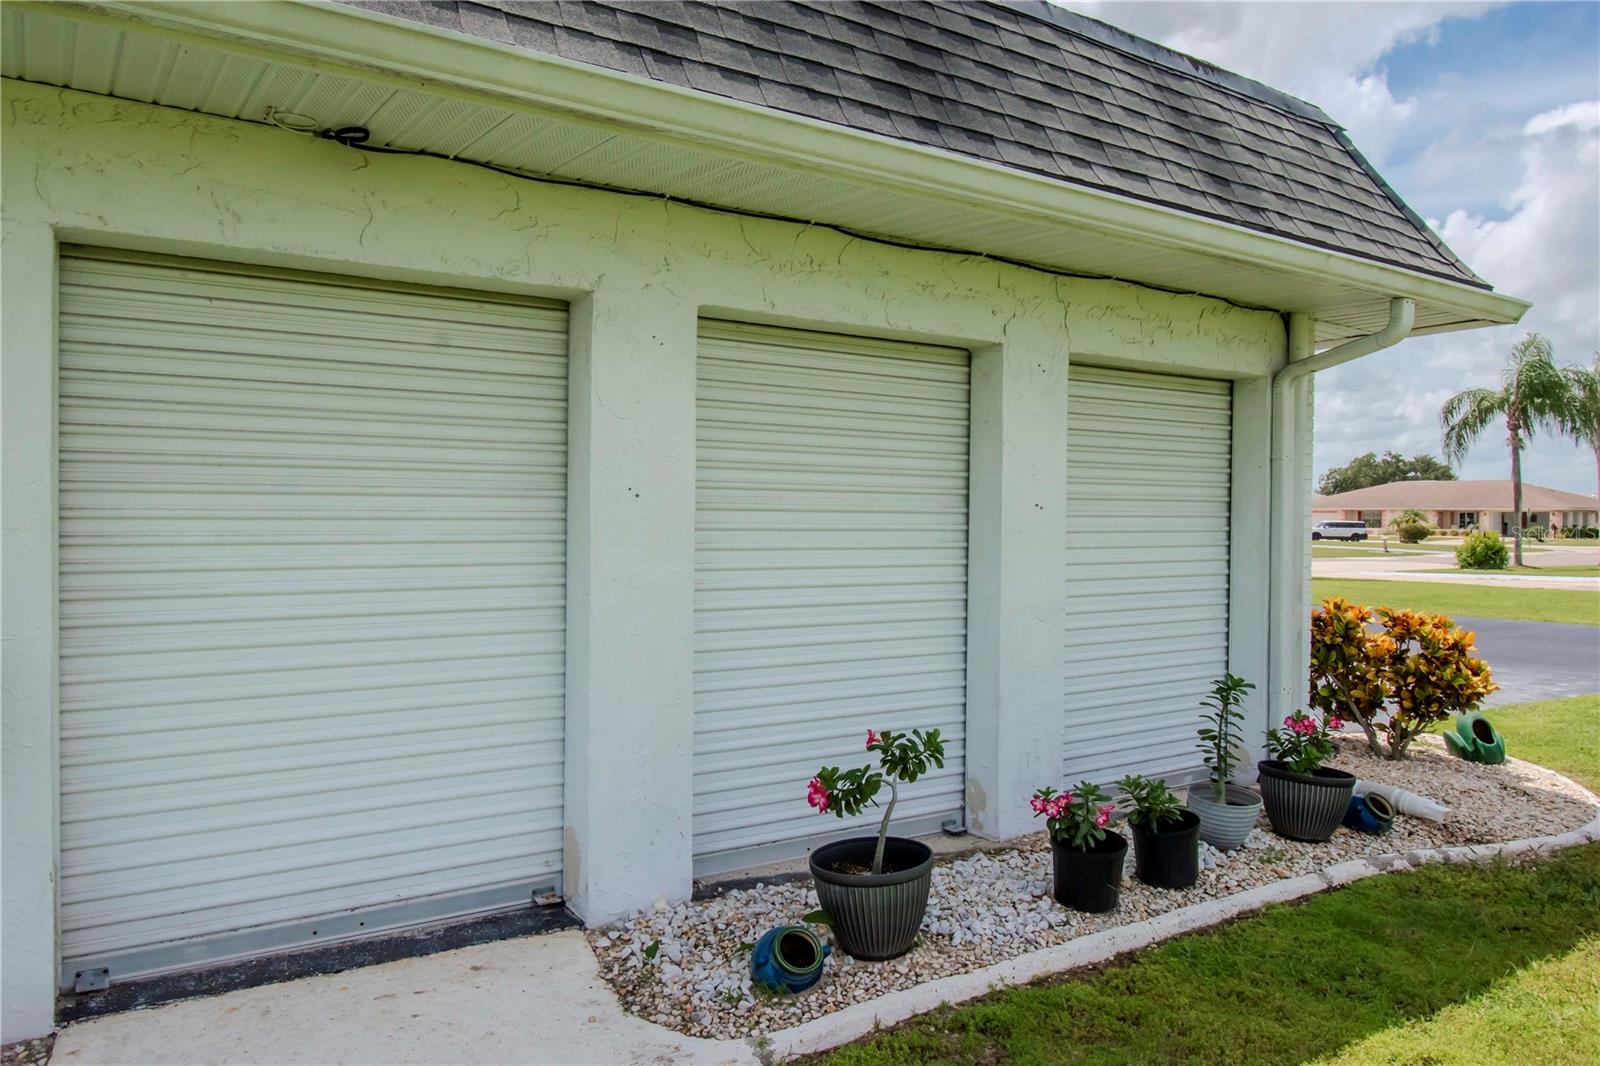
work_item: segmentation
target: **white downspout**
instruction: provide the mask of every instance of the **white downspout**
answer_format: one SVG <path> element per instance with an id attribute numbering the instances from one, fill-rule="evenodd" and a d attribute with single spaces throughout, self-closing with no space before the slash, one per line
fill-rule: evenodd
<path id="1" fill-rule="evenodd" d="M 1408 298 L 1391 299 L 1389 323 L 1380 331 L 1314 354 L 1314 324 L 1310 316 L 1298 313 L 1288 316 L 1288 363 L 1274 374 L 1271 391 L 1272 443 L 1268 580 L 1269 628 L 1267 703 L 1263 729 L 1305 704 L 1309 666 L 1309 648 L 1306 638 L 1309 611 L 1310 375 L 1394 345 L 1409 335 L 1415 323 L 1415 301 Z"/>
<path id="2" fill-rule="evenodd" d="M 1288 387 L 1306 375 L 1315 373 L 1392 346 L 1409 336 L 1415 322 L 1415 300 L 1397 297 L 1390 300 L 1390 320 L 1383 329 L 1367 336 L 1355 338 L 1309 357 L 1294 362 L 1291 352 L 1291 362 L 1277 372 L 1273 381 L 1275 416 L 1276 408 Z"/>

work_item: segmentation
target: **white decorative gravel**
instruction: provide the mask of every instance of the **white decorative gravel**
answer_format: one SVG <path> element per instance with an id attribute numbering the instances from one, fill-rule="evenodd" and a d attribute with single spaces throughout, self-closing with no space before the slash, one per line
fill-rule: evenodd
<path id="1" fill-rule="evenodd" d="M 1475 843 L 1493 843 L 1565 832 L 1587 824 L 1596 811 L 1588 795 L 1555 774 L 1515 760 L 1494 768 L 1467 763 L 1447 755 L 1436 738 L 1422 738 L 1406 762 L 1394 763 L 1372 757 L 1361 737 L 1340 737 L 1340 752 L 1332 764 L 1365 778 L 1404 787 L 1438 800 L 1451 808 L 1442 825 L 1400 816 L 1391 833 L 1377 838 L 1340 829 L 1326 844 L 1304 844 L 1274 836 L 1264 817 L 1243 848 L 1228 854 L 1201 844 L 1201 874 L 1195 887 L 1177 891 L 1150 888 L 1133 879 L 1131 847 L 1118 910 L 1094 916 L 1063 908 L 1051 898 L 1051 855 L 1042 833 L 936 865 L 919 945 L 904 957 L 884 963 L 860 963 L 837 951 L 827 961 L 823 980 L 800 996 L 772 996 L 750 987 L 748 947 L 774 925 L 798 922 L 818 905 L 809 880 L 730 891 L 717 899 L 666 906 L 588 934 L 603 976 L 613 985 L 626 1010 L 694 1037 L 735 1038 L 787 1028 L 897 989 L 986 966 L 1016 955 L 1358 858 Z"/>

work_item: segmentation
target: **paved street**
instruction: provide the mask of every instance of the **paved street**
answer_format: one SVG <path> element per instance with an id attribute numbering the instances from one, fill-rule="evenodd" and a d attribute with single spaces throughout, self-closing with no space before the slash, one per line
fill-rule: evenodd
<path id="1" fill-rule="evenodd" d="M 1491 665 L 1495 681 L 1502 687 L 1487 701 L 1493 706 L 1600 692 L 1600 627 L 1494 619 L 1458 617 L 1455 622 L 1476 633 L 1478 653 Z"/>

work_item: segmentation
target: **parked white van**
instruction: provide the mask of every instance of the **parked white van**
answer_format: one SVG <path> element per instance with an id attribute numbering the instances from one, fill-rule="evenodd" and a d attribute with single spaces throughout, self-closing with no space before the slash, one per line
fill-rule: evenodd
<path id="1" fill-rule="evenodd" d="M 1353 541 L 1363 541 L 1367 535 L 1367 525 L 1361 521 L 1323 521 L 1313 525 L 1311 536 L 1313 541 L 1324 539 L 1339 539 Z"/>

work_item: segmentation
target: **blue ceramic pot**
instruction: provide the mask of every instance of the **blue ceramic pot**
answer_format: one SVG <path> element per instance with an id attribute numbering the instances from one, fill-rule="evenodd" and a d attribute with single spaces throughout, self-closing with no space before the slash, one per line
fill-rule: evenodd
<path id="1" fill-rule="evenodd" d="M 792 994 L 802 992 L 816 984 L 822 976 L 824 959 L 831 953 L 831 948 L 822 944 L 816 935 L 806 926 L 777 926 L 762 935 L 751 952 L 750 968 L 753 982 L 773 992 Z"/>
<path id="2" fill-rule="evenodd" d="M 1389 832 L 1393 825 L 1394 809 L 1387 799 L 1380 795 L 1368 794 L 1352 797 L 1343 820 L 1344 826 L 1355 831 L 1376 835 L 1380 835 Z"/>

